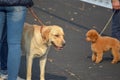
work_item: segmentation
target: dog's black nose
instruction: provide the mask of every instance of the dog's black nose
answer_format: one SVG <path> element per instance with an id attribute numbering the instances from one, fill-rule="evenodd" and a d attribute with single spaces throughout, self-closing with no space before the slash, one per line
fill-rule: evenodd
<path id="1" fill-rule="evenodd" d="M 62 46 L 65 46 L 67 44 L 63 43 Z"/>

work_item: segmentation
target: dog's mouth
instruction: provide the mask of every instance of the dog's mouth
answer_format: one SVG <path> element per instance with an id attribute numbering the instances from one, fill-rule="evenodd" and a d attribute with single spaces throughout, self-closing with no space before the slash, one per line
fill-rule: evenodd
<path id="1" fill-rule="evenodd" d="M 61 47 L 54 44 L 56 43 L 52 42 L 53 45 L 56 50 L 62 50 L 63 48 L 63 46 Z"/>

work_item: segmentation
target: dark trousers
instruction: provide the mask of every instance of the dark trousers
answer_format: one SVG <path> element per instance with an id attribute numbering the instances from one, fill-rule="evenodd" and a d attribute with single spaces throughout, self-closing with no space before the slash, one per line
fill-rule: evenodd
<path id="1" fill-rule="evenodd" d="M 116 10 L 114 15 L 113 16 L 112 21 L 112 25 L 111 30 L 112 28 L 111 32 L 112 30 L 112 37 L 117 38 L 119 41 L 120 39 L 120 10 Z"/>

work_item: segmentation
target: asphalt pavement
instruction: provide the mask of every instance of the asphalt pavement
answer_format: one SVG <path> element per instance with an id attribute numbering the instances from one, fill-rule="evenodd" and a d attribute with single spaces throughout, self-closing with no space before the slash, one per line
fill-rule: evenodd
<path id="1" fill-rule="evenodd" d="M 119 80 L 120 78 L 120 62 L 117 64 L 111 64 L 112 59 L 111 54 L 111 52 L 107 52 L 104 55 L 102 63 L 96 64 L 91 61 L 91 57 L 92 51 L 91 53 L 90 43 L 86 42 L 85 37 L 86 32 L 90 29 L 94 28 L 95 29 L 99 32 L 103 29 L 112 14 L 112 10 L 107 8 L 105 8 L 91 4 L 86 3 L 82 2 L 79 0 L 34 0 L 34 4 L 33 9 L 37 14 L 41 21 L 46 25 L 57 25 L 61 26 L 64 30 L 65 34 L 66 45 L 63 50 L 59 51 L 56 51 L 52 46 L 49 53 L 47 62 L 46 67 L 46 71 L 45 75 L 46 80 Z M 39 65 L 38 58 L 37 58 L 35 59 L 34 60 L 32 74 L 32 80 L 39 80 Z M 26 63 L 25 56 L 22 56 L 21 64 L 20 69 L 19 75 L 23 78 L 26 78 Z M 39 24 L 28 11 L 26 22 L 33 24 Z M 102 35 L 106 35 L 110 36 L 111 34 L 111 23 L 110 23 Z"/>

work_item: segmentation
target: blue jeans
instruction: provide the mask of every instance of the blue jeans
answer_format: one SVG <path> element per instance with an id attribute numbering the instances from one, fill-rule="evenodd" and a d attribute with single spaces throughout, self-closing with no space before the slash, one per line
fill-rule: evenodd
<path id="1" fill-rule="evenodd" d="M 23 27 L 25 21 L 26 13 L 27 10 L 26 7 L 22 6 L 10 6 L 12 7 L 8 6 L 10 7 L 5 6 L 7 7 L 3 6 L 5 7 L 0 6 L 0 43 L 1 41 L 2 33 L 3 31 L 4 25 L 6 22 L 7 32 L 6 30 L 7 34 L 8 52 L 8 60 L 7 64 L 8 70 L 8 80 L 16 80 L 18 75 L 20 62 L 21 56 L 21 42 Z"/>
<path id="2" fill-rule="evenodd" d="M 111 32 L 112 30 L 112 37 L 117 38 L 119 41 L 120 39 L 120 10 L 116 10 L 114 15 L 113 16 L 112 21 L 112 25 L 111 30 L 112 28 Z"/>
<path id="3" fill-rule="evenodd" d="M 1 70 L 3 70 L 7 71 L 7 63 L 8 49 L 7 40 L 7 36 L 6 29 L 7 31 L 6 26 L 5 24 L 4 27 L 1 40 L 2 43 L 1 42 L 0 44 L 2 44 L 1 46 L 0 55 L 0 59 L 1 65 L 0 66 Z"/>

